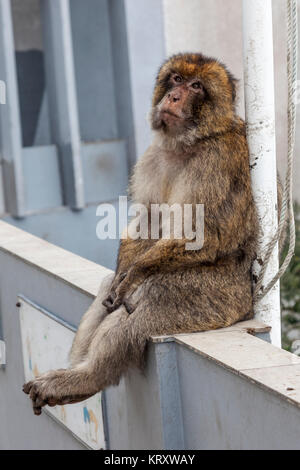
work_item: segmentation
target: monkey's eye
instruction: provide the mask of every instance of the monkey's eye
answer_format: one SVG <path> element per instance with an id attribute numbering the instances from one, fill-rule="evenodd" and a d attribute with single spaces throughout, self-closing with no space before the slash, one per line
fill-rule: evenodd
<path id="1" fill-rule="evenodd" d="M 173 78 L 175 82 L 180 83 L 182 82 L 182 77 L 178 75 L 175 75 Z"/>
<path id="2" fill-rule="evenodd" d="M 196 90 L 204 89 L 203 88 L 203 87 L 201 83 L 199 82 L 195 82 L 192 84 L 192 88 Z"/>

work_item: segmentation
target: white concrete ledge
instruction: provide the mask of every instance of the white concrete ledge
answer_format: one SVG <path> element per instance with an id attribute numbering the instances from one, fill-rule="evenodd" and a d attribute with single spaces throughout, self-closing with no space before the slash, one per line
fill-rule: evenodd
<path id="1" fill-rule="evenodd" d="M 255 320 L 241 322 L 228 328 L 206 332 L 160 337 L 154 337 L 152 341 L 156 343 L 169 342 L 174 342 L 213 362 L 250 381 L 300 408 L 300 357 L 274 346 L 267 342 L 255 337 L 255 334 L 269 332 L 270 328 Z"/>
<path id="2" fill-rule="evenodd" d="M 112 271 L 102 266 L 81 257 L 37 237 L 15 227 L 5 222 L 0 221 L 0 250 L 11 255 L 64 282 L 93 297 L 96 296 L 102 279 Z"/>

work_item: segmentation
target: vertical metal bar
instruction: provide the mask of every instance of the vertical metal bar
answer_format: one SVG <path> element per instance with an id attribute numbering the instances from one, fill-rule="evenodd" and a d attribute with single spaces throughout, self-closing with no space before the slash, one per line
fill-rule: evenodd
<path id="1" fill-rule="evenodd" d="M 155 344 L 155 352 L 157 373 L 159 385 L 160 400 L 162 427 L 163 449 L 168 450 L 181 450 L 185 449 L 184 438 L 184 433 L 181 403 L 180 388 L 177 365 L 176 348 L 175 342 L 167 342 L 165 343 L 159 343 Z"/>
<path id="2" fill-rule="evenodd" d="M 6 345 L 4 340 L 0 339 L 0 366 L 2 366 L 2 367 L 6 365 Z"/>
<path id="3" fill-rule="evenodd" d="M 3 164 L 1 156 L 1 149 L 0 152 L 0 161 L 1 159 L 0 166 L 0 216 L 5 213 L 5 208 L 4 191 L 4 182 L 3 171 L 3 167 L 2 169 Z M 0 150 L 1 148 L 1 140 L 0 142 Z"/>
<path id="4" fill-rule="evenodd" d="M 110 25 L 110 31 L 112 54 L 115 93 L 115 97 L 117 112 L 117 116 L 118 137 L 127 140 L 128 158 L 129 165 L 132 166 L 136 163 L 135 132 L 133 118 L 134 120 L 132 105 L 133 104 L 130 79 L 131 79 L 129 62 L 128 45 L 126 22 L 126 13 L 124 0 L 109 0 L 108 2 Z"/>
<path id="5" fill-rule="evenodd" d="M 0 157 L 0 216 L 5 213 L 4 187 L 3 168 L 3 159 Z M 0 80 L 0 106 L 6 104 L 6 83 L 2 80 Z M 0 155 L 1 157 L 1 130 L 0 132 Z M 1 62 L 0 65 L 0 76 L 2 76 L 1 67 Z M 1 124 L 1 115 L 0 117 L 0 126 Z"/>
<path id="6" fill-rule="evenodd" d="M 243 0 L 243 28 L 244 50 L 245 98 L 248 144 L 249 144 L 253 191 L 262 231 L 258 249 L 258 259 L 253 268 L 255 274 L 259 274 L 261 261 L 264 257 L 268 244 L 276 232 L 278 221 L 277 194 L 276 147 L 275 134 L 274 74 L 273 47 L 272 6 L 271 0 Z M 255 309 L 256 317 L 272 326 L 271 335 L 271 342 L 279 347 L 281 343 L 280 295 L 279 283 L 259 302 Z M 278 271 L 278 247 L 273 252 L 265 277 L 266 285 Z"/>
<path id="7" fill-rule="evenodd" d="M 18 217 L 24 215 L 24 210 L 25 202 L 22 163 L 22 144 L 19 101 L 16 73 L 15 55 L 13 31 L 10 0 L 0 0 L 0 78 L 6 85 L 5 89 L 6 95 L 5 100 L 5 104 L 0 104 L 0 150 L 3 167 L 4 190 L 6 209 L 12 215 Z"/>
<path id="8" fill-rule="evenodd" d="M 65 203 L 75 209 L 80 209 L 84 207 L 84 193 L 81 154 L 81 148 L 77 102 L 72 40 L 70 17 L 70 9 L 69 0 L 42 0 L 41 4 L 42 8 L 44 42 L 45 64 L 50 117 L 50 122 L 52 137 L 59 150 L 63 177 Z"/>

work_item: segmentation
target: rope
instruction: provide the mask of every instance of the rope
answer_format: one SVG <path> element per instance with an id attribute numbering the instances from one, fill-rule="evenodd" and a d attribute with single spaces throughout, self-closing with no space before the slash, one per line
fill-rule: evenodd
<path id="1" fill-rule="evenodd" d="M 254 292 L 254 303 L 259 302 L 274 286 L 286 271 L 294 254 L 295 248 L 295 225 L 293 203 L 293 167 L 296 127 L 297 88 L 297 73 L 298 51 L 298 35 L 297 0 L 287 0 L 287 20 L 288 24 L 287 43 L 287 62 L 288 84 L 288 147 L 287 168 L 282 205 L 277 232 L 269 244 Z M 283 234 L 287 219 L 289 227 L 289 247 L 288 252 L 278 272 L 265 288 L 263 285 L 264 277 L 271 257 L 274 249 Z"/>

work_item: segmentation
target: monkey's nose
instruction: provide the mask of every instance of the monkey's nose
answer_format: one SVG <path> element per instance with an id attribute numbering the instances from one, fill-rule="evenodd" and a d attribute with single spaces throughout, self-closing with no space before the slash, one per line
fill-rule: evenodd
<path id="1" fill-rule="evenodd" d="M 176 102 L 180 101 L 180 95 L 178 94 L 169 93 L 168 96 L 169 100 L 175 103 Z"/>

